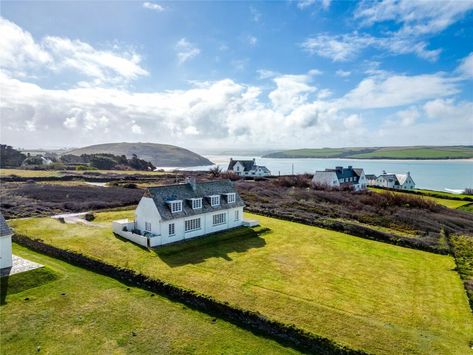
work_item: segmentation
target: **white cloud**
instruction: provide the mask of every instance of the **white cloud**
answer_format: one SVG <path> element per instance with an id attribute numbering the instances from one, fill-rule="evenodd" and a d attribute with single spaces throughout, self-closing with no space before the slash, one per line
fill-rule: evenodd
<path id="1" fill-rule="evenodd" d="M 457 70 L 461 75 L 467 78 L 473 78 L 473 53 L 472 51 L 469 55 L 462 60 Z"/>
<path id="2" fill-rule="evenodd" d="M 148 2 L 144 2 L 143 4 L 143 8 L 149 9 L 152 10 L 159 12 L 161 12 L 165 10 L 164 7 L 156 3 Z"/>
<path id="3" fill-rule="evenodd" d="M 397 122 L 400 126 L 405 127 L 409 127 L 413 125 L 419 117 L 420 115 L 419 111 L 415 107 L 411 107 L 411 108 L 397 112 L 398 121 Z"/>
<path id="4" fill-rule="evenodd" d="M 393 107 L 406 105 L 433 98 L 438 97 L 450 96 L 458 92 L 456 81 L 441 74 L 431 74 L 429 75 L 417 75 L 413 76 L 399 75 L 391 75 L 371 76 L 361 81 L 358 86 L 345 95 L 339 102 L 342 107 L 359 108 L 364 109 Z"/>
<path id="5" fill-rule="evenodd" d="M 0 39 L 0 67 L 5 70 L 20 76 L 29 76 L 23 72 L 28 72 L 31 76 L 37 73 L 43 74 L 45 70 L 57 72 L 68 70 L 84 75 L 89 79 L 93 79 L 95 84 L 108 83 L 106 82 L 119 83 L 126 82 L 148 74 L 148 72 L 140 66 L 141 57 L 133 51 L 127 51 L 117 52 L 109 50 L 99 50 L 87 43 L 77 40 L 71 40 L 67 38 L 48 36 L 36 43 L 31 34 L 23 30 L 15 24 L 0 17 L 0 31 L 2 35 Z"/>
<path id="6" fill-rule="evenodd" d="M 315 92 L 316 88 L 308 84 L 312 77 L 309 75 L 282 75 L 273 79 L 277 88 L 270 92 L 268 96 L 271 101 L 274 108 L 283 113 L 287 113 L 304 103 L 306 103 L 308 98 L 309 93 Z"/>
<path id="7" fill-rule="evenodd" d="M 423 109 L 428 117 L 430 118 L 448 121 L 453 124 L 464 121 L 473 124 L 473 102 L 461 102 L 457 103 L 452 99 L 435 99 L 424 104 Z M 473 139 L 473 133 L 470 125 L 470 133 Z"/>
<path id="8" fill-rule="evenodd" d="M 353 130 L 351 129 L 355 129 L 361 126 L 362 122 L 361 118 L 356 114 L 352 114 L 344 119 L 343 122 L 344 126 L 348 129 Z"/>
<path id="9" fill-rule="evenodd" d="M 279 73 L 271 70 L 264 69 L 260 69 L 258 70 L 257 71 L 259 80 L 260 79 L 266 79 L 274 77 L 278 75 L 279 75 Z"/>
<path id="10" fill-rule="evenodd" d="M 441 0 L 443 1 L 423 1 L 401 0 L 397 1 L 389 0 L 385 0 L 380 2 L 365 1 L 361 2 L 355 12 L 355 19 L 362 19 L 364 25 L 368 26 L 379 22 L 390 21 L 394 21 L 402 25 L 398 33 L 406 35 L 411 35 L 418 36 L 424 34 L 431 34 L 441 32 L 455 22 L 459 20 L 469 11 L 473 9 L 473 1 Z"/>
<path id="11" fill-rule="evenodd" d="M 255 36 L 249 35 L 247 38 L 247 43 L 251 46 L 253 47 L 257 45 L 258 41 L 258 40 Z"/>
<path id="12" fill-rule="evenodd" d="M 252 20 L 257 23 L 260 22 L 262 16 L 261 15 L 261 14 L 255 7 L 251 6 L 249 7 Z"/>
<path id="13" fill-rule="evenodd" d="M 350 71 L 338 70 L 337 69 L 336 74 L 337 76 L 342 77 L 347 77 L 351 75 L 351 72 Z"/>
<path id="14" fill-rule="evenodd" d="M 141 126 L 139 126 L 139 125 L 134 122 L 136 121 L 132 121 L 132 124 L 131 129 L 132 133 L 139 135 L 143 134 L 143 132 Z"/>
<path id="15" fill-rule="evenodd" d="M 177 43 L 175 48 L 176 48 L 178 60 L 178 64 L 182 64 L 194 58 L 200 54 L 201 50 L 196 46 L 185 38 L 181 38 Z"/>
<path id="16" fill-rule="evenodd" d="M 312 6 L 313 5 L 317 3 L 320 3 L 321 7 L 325 10 L 326 10 L 330 7 L 332 0 L 318 0 L 320 1 L 314 0 L 298 0 L 297 3 L 297 7 L 302 10 Z"/>
<path id="17" fill-rule="evenodd" d="M 328 58 L 335 62 L 347 61 L 356 58 L 360 52 L 368 47 L 375 47 L 382 50 L 386 50 L 395 55 L 413 53 L 424 59 L 433 60 L 437 60 L 441 50 L 429 50 L 426 43 L 412 39 L 404 38 L 398 36 L 384 37 L 376 37 L 366 34 L 360 34 L 356 32 L 341 35 L 321 34 L 307 38 L 301 45 L 304 50 L 310 54 Z"/>

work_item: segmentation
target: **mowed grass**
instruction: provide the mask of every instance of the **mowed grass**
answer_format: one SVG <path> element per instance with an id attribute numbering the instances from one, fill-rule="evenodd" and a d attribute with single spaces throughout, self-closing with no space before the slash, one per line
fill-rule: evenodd
<path id="1" fill-rule="evenodd" d="M 78 354 L 171 353 L 175 354 L 200 353 L 256 354 L 263 353 L 279 354 L 296 353 L 291 349 L 286 348 L 271 340 L 256 336 L 231 324 L 190 309 L 144 290 L 127 286 L 117 281 L 30 251 L 16 245 L 14 249 L 15 254 L 43 264 L 45 268 L 16 275 L 8 280 L 6 304 L 1 306 L 0 341 L 0 354 L 30 354 L 34 353 L 57 354 Z M 54 280 L 43 281 L 38 275 L 54 274 Z M 18 285 L 23 282 L 29 285 Z"/>
<path id="2" fill-rule="evenodd" d="M 38 170 L 16 169 L 0 169 L 0 176 L 16 175 L 16 176 L 29 178 L 30 177 L 57 177 L 62 176 L 68 174 L 85 174 L 89 173 L 110 174 L 140 175 L 161 175 L 166 174 L 165 172 L 153 171 L 146 171 L 124 170 L 89 170 L 85 171 L 67 170 Z"/>
<path id="3" fill-rule="evenodd" d="M 473 340 L 473 321 L 461 280 L 456 272 L 453 258 L 367 240 L 315 227 L 248 214 L 246 216 L 260 221 L 262 227 L 230 231 L 216 236 L 149 251 L 112 235 L 110 222 L 115 219 L 133 217 L 133 211 L 98 213 L 96 221 L 97 227 L 63 224 L 49 218 L 16 220 L 11 222 L 17 233 L 33 236 L 59 247 L 72 250 L 164 280 L 185 288 L 191 289 L 237 306 L 262 313 L 272 319 L 295 325 L 308 331 L 334 340 L 342 344 L 376 353 L 421 353 L 457 354 L 469 352 L 469 342 Z"/>
<path id="4" fill-rule="evenodd" d="M 466 205 L 471 204 L 471 201 L 453 200 L 445 198 L 434 197 L 426 195 L 418 195 L 414 194 L 404 193 L 400 191 L 392 190 L 381 189 L 373 187 L 369 187 L 370 190 L 380 193 L 390 193 L 401 194 L 406 195 L 412 197 L 425 198 L 423 199 L 431 200 L 438 204 L 449 208 L 456 209 L 462 206 Z"/>

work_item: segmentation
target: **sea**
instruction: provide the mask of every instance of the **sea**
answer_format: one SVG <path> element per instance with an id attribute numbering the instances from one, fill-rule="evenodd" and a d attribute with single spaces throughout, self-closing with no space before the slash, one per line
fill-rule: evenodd
<path id="1" fill-rule="evenodd" d="M 337 166 L 351 166 L 357 168 L 363 168 L 366 174 L 373 174 L 378 175 L 383 173 L 383 171 L 389 172 L 402 173 L 410 172 L 413 179 L 416 184 L 416 188 L 458 193 L 462 192 L 466 188 L 473 188 L 473 160 L 383 160 L 341 159 L 326 159 L 306 158 L 302 159 L 280 158 L 266 158 L 254 156 L 205 155 L 206 158 L 213 162 L 224 170 L 227 168 L 230 158 L 249 160 L 255 158 L 258 165 L 264 165 L 270 170 L 273 175 L 283 175 L 309 173 L 313 174 L 317 170 L 323 170 L 326 168 L 333 168 Z M 208 170 L 213 166 L 197 166 L 199 167 L 177 168 L 180 170 Z M 173 168 L 165 168 L 168 170 Z"/>

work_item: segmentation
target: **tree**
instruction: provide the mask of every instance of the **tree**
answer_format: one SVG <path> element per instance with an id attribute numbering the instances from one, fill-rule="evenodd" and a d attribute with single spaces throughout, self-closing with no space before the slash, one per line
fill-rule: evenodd
<path id="1" fill-rule="evenodd" d="M 12 147 L 7 145 L 1 144 L 0 147 L 0 167 L 2 168 L 6 168 L 10 167 L 12 168 L 21 166 L 22 162 L 26 159 L 26 155 L 13 148 Z"/>

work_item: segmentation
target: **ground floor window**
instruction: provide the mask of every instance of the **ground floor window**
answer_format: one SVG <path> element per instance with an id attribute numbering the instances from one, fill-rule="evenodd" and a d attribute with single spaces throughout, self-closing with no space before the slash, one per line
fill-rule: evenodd
<path id="1" fill-rule="evenodd" d="M 175 234 L 175 225 L 176 224 L 172 223 L 168 225 L 168 228 L 169 236 L 174 236 Z"/>
<path id="2" fill-rule="evenodd" d="M 195 219 L 193 219 L 185 221 L 185 232 L 187 232 L 200 229 L 201 227 L 201 219 L 199 218 Z"/>
<path id="3" fill-rule="evenodd" d="M 151 223 L 147 222 L 145 222 L 145 231 L 150 232 L 151 230 Z"/>
<path id="4" fill-rule="evenodd" d="M 240 213 L 239 212 L 241 211 L 237 210 L 235 212 L 235 221 L 239 221 L 240 217 Z"/>
<path id="5" fill-rule="evenodd" d="M 222 214 L 217 214 L 213 215 L 213 223 L 214 227 L 216 225 L 222 224 L 226 222 L 226 214 L 224 213 L 220 213 Z"/>

